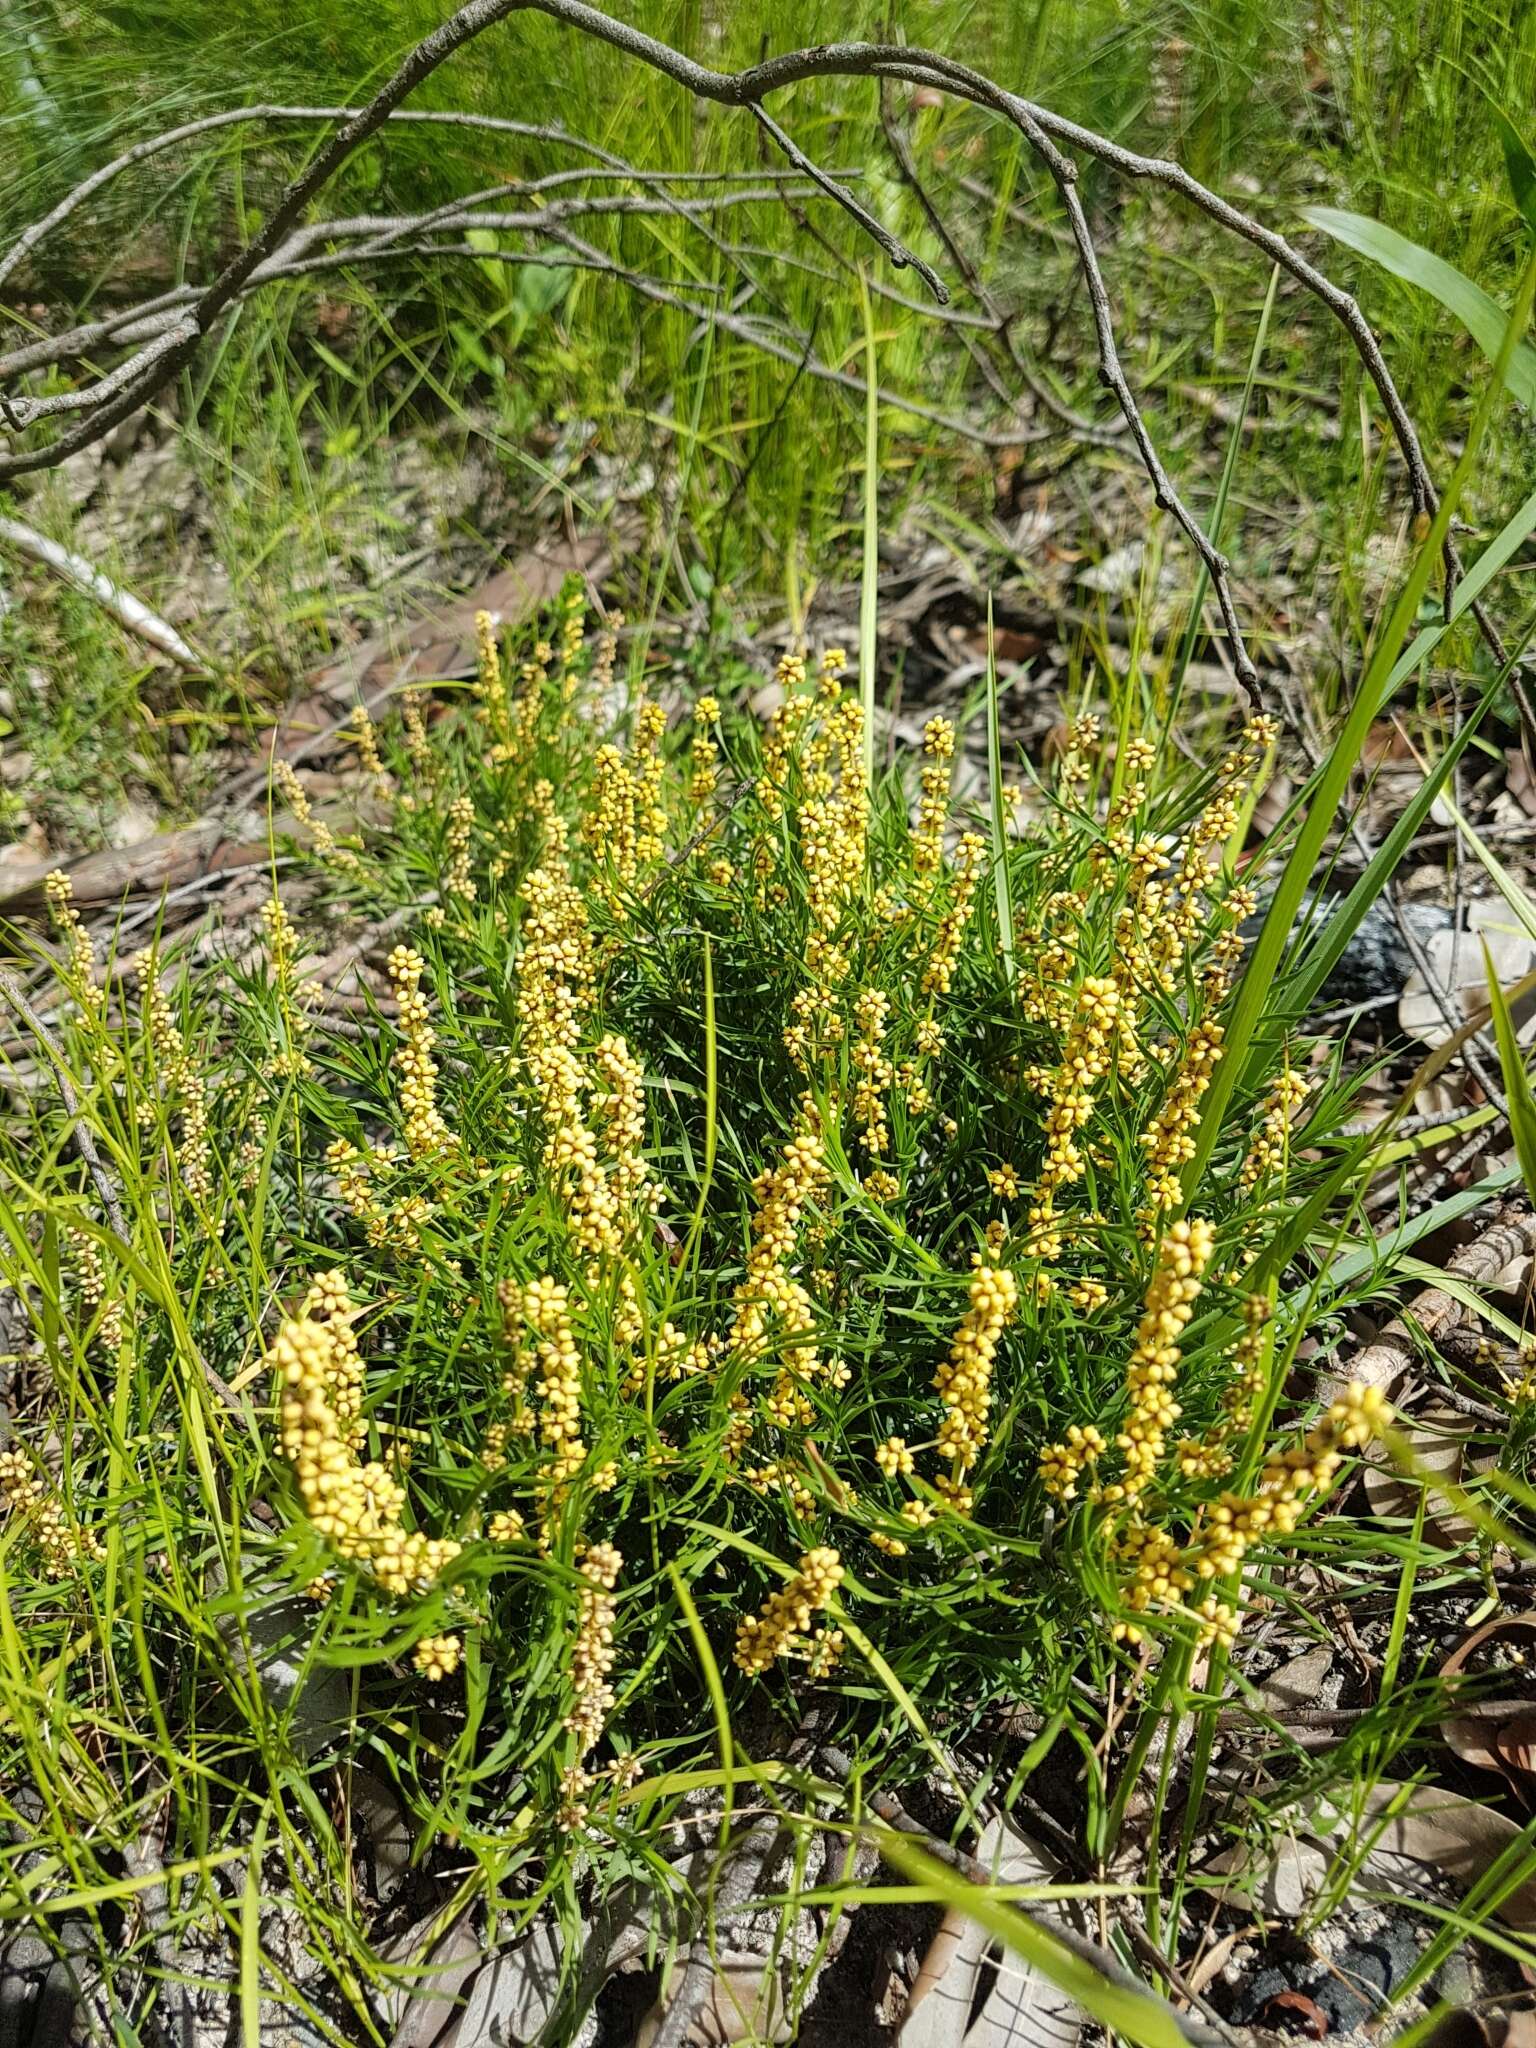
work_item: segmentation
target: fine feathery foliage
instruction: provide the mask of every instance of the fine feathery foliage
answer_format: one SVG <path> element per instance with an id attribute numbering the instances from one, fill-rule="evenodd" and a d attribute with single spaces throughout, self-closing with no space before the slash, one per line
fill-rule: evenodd
<path id="1" fill-rule="evenodd" d="M 577 597 L 519 665 L 485 628 L 473 701 L 441 715 L 421 696 L 353 737 L 387 831 L 349 843 L 309 820 L 306 920 L 366 915 L 383 938 L 392 1005 L 306 984 L 295 915 L 274 890 L 255 953 L 172 984 L 151 947 L 108 999 L 63 878 L 50 890 L 75 1085 L 132 1218 L 132 1244 L 115 1239 L 50 1107 L 17 1174 L 52 1185 L 43 1243 L 6 1212 L 57 1390 L 63 1462 L 20 1442 L 5 1455 L 10 1616 L 17 1627 L 106 1610 L 130 1581 L 146 1604 L 133 1649 L 93 1624 L 63 1658 L 133 1723 L 171 1713 L 217 1726 L 216 1688 L 251 1694 L 249 1617 L 305 1593 L 304 1668 L 353 1671 L 352 1729 L 385 1754 L 419 1812 L 493 1860 L 501 1884 L 536 1856 L 547 1875 L 599 1841 L 623 1858 L 723 1740 L 705 1686 L 758 1755 L 816 1699 L 898 1774 L 922 1756 L 929 1720 L 1023 1695 L 1048 1712 L 1176 1640 L 1231 1644 L 1249 1595 L 1380 1419 L 1370 1390 L 1277 1428 L 1275 1406 L 1313 1304 L 1278 1298 L 1269 1253 L 1339 1164 L 1347 1091 L 1295 1041 L 1255 1090 L 1240 1090 L 1187 1213 L 1181 1183 L 1256 901 L 1238 873 L 1243 818 L 1273 749 L 1262 718 L 1188 762 L 1080 716 L 1047 787 L 1008 790 L 1007 891 L 991 887 L 991 842 L 951 800 L 954 728 L 933 717 L 918 762 L 866 783 L 861 709 L 838 652 L 780 663 L 778 707 L 763 728 L 701 694 L 672 726 L 644 679 L 615 677 L 615 636 L 588 641 Z M 263 1732 L 269 1765 L 288 1749 L 287 1705 Z M 295 776 L 279 771 L 289 809 L 309 815 Z"/>

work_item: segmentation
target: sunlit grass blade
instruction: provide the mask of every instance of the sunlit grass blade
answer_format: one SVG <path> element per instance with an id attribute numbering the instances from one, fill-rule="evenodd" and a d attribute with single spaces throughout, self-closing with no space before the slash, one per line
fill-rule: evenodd
<path id="1" fill-rule="evenodd" d="M 1183 1178 L 1186 1202 L 1207 1170 L 1225 1125 L 1228 1108 L 1245 1071 L 1248 1050 L 1268 1005 L 1290 935 L 1375 716 L 1385 682 L 1440 563 L 1442 548 L 1457 504 L 1474 470 L 1477 454 L 1503 390 L 1502 373 L 1515 344 L 1527 326 L 1536 289 L 1536 259 L 1526 263 L 1494 376 L 1484 388 L 1462 453 L 1353 698 L 1348 717 L 1324 765 L 1313 798 L 1275 890 L 1226 1026 L 1223 1057 L 1216 1069 Z"/>
<path id="2" fill-rule="evenodd" d="M 999 946 L 1009 984 L 1013 985 L 1016 977 L 1014 919 L 1008 857 L 1007 800 L 1003 778 L 993 606 L 989 592 L 987 608 L 987 730 L 992 858 Z"/>
<path id="3" fill-rule="evenodd" d="M 1486 978 L 1511 1131 L 1517 1157 L 1528 1193 L 1536 1193 L 1536 1098 L 1511 1011 L 1485 937 L 1483 945 Z"/>

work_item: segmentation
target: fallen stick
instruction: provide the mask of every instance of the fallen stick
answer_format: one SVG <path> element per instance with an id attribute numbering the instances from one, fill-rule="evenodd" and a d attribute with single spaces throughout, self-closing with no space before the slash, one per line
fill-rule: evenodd
<path id="1" fill-rule="evenodd" d="M 94 600 L 127 630 L 188 671 L 206 675 L 208 664 L 199 658 L 174 628 L 130 593 L 121 588 L 84 558 L 29 526 L 7 516 L 0 516 L 0 539 L 49 570 Z"/>
<path id="2" fill-rule="evenodd" d="M 1440 1287 L 1429 1286 L 1384 1326 L 1375 1339 L 1352 1359 L 1347 1379 L 1330 1379 L 1322 1388 L 1327 1398 L 1335 1398 L 1350 1383 L 1373 1385 L 1389 1396 L 1416 1361 L 1426 1343 L 1433 1345 L 1457 1326 L 1469 1312 L 1462 1302 Z M 1474 1286 L 1487 1283 L 1517 1259 L 1536 1250 L 1536 1214 L 1503 1210 L 1481 1236 L 1458 1251 L 1447 1264 L 1447 1276 Z"/>

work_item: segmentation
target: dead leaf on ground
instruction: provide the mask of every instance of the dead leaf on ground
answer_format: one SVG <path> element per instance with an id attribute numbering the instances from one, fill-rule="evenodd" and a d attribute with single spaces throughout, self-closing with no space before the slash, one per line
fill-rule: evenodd
<path id="1" fill-rule="evenodd" d="M 899 2048 L 1075 2048 L 1087 2021 L 1084 2011 L 1014 1953 L 1000 1954 L 992 1934 L 969 1916 L 951 1909 L 922 1960 L 898 2038 Z M 1041 1845 L 1000 1817 L 983 1829 L 975 1855 L 1002 1884 L 1051 1884 L 1058 1877 L 1058 1864 Z M 979 2010 L 974 2010 L 993 1964 L 996 1974 Z"/>
<path id="2" fill-rule="evenodd" d="M 1536 1776 L 1536 1705 L 1528 1690 L 1526 1696 L 1470 1701 L 1441 1723 L 1441 1734 L 1455 1754 L 1475 1767 L 1502 1773 L 1520 1790 L 1529 1791 L 1520 1781 Z M 1499 1616 L 1473 1631 L 1440 1666 L 1441 1678 L 1454 1678 L 1466 1672 L 1469 1659 L 1484 1645 L 1496 1639 L 1506 1639 L 1508 1647 L 1536 1657 L 1536 1613 Z"/>
<path id="3" fill-rule="evenodd" d="M 1342 1813 L 1320 1800 L 1297 1808 L 1287 1817 L 1291 1831 L 1266 1857 L 1259 1845 L 1242 1841 L 1207 1866 L 1233 1879 L 1233 1892 L 1246 1898 L 1275 1892 L 1275 1870 L 1281 1858 L 1290 1857 L 1300 1878 L 1297 1912 L 1311 1904 L 1335 1856 L 1350 1847 L 1369 1845 L 1358 1875 L 1363 1886 L 1389 1889 L 1406 1898 L 1424 1894 L 1439 1898 L 1449 1882 L 1463 1898 L 1523 1831 L 1516 1822 L 1478 1802 L 1431 1787 L 1381 1780 L 1366 1793 L 1360 1808 Z M 1501 1921 L 1516 1932 L 1536 1931 L 1536 1879 L 1528 1879 L 1505 1896 L 1498 1910 Z"/>
<path id="4" fill-rule="evenodd" d="M 1322 2009 L 1306 1994 L 1292 1990 L 1276 1993 L 1267 2003 L 1263 2014 L 1268 2019 L 1272 2014 L 1277 2022 L 1284 2021 L 1288 2026 L 1297 2028 L 1305 2038 L 1320 2040 L 1325 2039 L 1329 2031 L 1329 2021 Z"/>
<path id="5" fill-rule="evenodd" d="M 1485 941 L 1500 983 L 1506 988 L 1528 975 L 1536 965 L 1536 941 L 1515 923 L 1513 914 L 1501 900 L 1483 900 L 1469 905 L 1466 931 L 1443 930 L 1430 933 L 1423 943 L 1423 950 L 1439 988 L 1448 993 L 1451 1015 L 1458 1023 L 1469 1021 L 1487 1011 L 1488 989 L 1483 947 Z M 1399 1026 L 1407 1035 L 1434 1049 L 1444 1044 L 1453 1032 L 1423 972 L 1416 967 L 1405 981 L 1398 1009 Z M 1531 1019 L 1528 1013 L 1515 1012 L 1521 1037 L 1530 1037 Z"/>
<path id="6" fill-rule="evenodd" d="M 1426 1484 L 1429 1489 L 1423 1531 L 1425 1538 L 1445 1549 L 1462 1549 L 1476 1538 L 1476 1525 L 1447 1493 L 1434 1487 L 1436 1478 L 1461 1489 L 1495 1462 L 1490 1454 L 1471 1452 L 1474 1429 L 1458 1410 L 1434 1403 L 1401 1420 L 1398 1433 L 1407 1445 L 1413 1465 L 1406 1472 L 1387 1462 L 1367 1462 L 1362 1479 L 1371 1514 L 1383 1519 L 1410 1519 L 1416 1513 L 1419 1494 Z"/>

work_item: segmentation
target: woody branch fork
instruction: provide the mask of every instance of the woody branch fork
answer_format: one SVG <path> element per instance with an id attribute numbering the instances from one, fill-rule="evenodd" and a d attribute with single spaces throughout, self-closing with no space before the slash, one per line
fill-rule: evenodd
<path id="1" fill-rule="evenodd" d="M 1127 179 L 1159 182 L 1228 231 L 1248 241 L 1320 301 L 1341 322 L 1375 386 L 1403 460 L 1415 515 L 1430 517 L 1437 500 L 1418 437 L 1374 334 L 1355 300 L 1275 232 L 1235 207 L 1170 160 L 1142 156 L 998 85 L 982 74 L 939 53 L 898 44 L 835 43 L 788 52 L 737 72 L 718 72 L 581 0 L 471 0 L 414 47 L 372 100 L 348 116 L 282 193 L 261 227 L 187 304 L 98 382 L 68 397 L 75 424 L 36 443 L 0 451 L 0 481 L 57 465 L 140 410 L 188 364 L 220 317 L 253 285 L 282 274 L 281 253 L 313 201 L 351 155 L 384 127 L 421 83 L 467 43 L 519 12 L 540 12 L 662 74 L 702 101 L 748 110 L 797 173 L 846 210 L 895 267 L 913 269 L 941 307 L 949 298 L 942 280 L 833 174 L 812 162 L 763 103 L 801 82 L 832 77 L 900 81 L 941 91 L 994 113 L 1017 129 L 1050 177 L 1062 204 L 1091 310 L 1099 381 L 1114 397 L 1159 506 L 1174 519 L 1203 563 L 1221 615 L 1235 675 L 1252 696 L 1259 683 L 1233 598 L 1228 563 L 1169 477 L 1119 357 L 1110 298 L 1078 184 L 1077 156 L 1093 158 Z M 149 151 L 141 144 L 84 183 L 0 260 L 0 283 L 81 197 Z M 39 401 L 0 398 L 0 421 L 15 431 L 44 416 Z M 1496 659 L 1504 653 L 1493 625 L 1473 608 Z M 1447 585 L 1453 586 L 1461 565 L 1447 544 Z M 282 117 L 279 109 L 251 109 L 250 118 Z"/>

